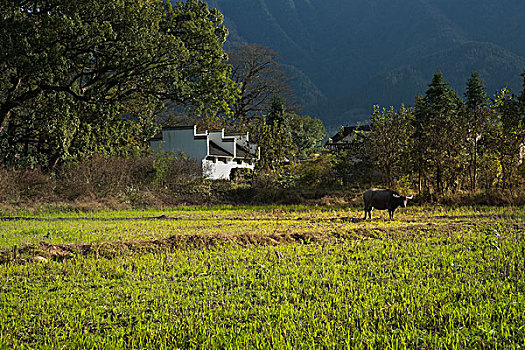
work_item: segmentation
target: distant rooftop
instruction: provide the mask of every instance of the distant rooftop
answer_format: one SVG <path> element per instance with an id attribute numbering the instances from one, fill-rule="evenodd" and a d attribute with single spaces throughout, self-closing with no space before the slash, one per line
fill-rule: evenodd
<path id="1" fill-rule="evenodd" d="M 339 142 L 341 140 L 350 134 L 354 133 L 357 130 L 367 132 L 371 131 L 371 129 L 370 125 L 360 125 L 356 126 L 347 126 L 343 127 L 341 131 L 340 131 L 332 137 L 331 138 L 332 142 L 335 143 Z"/>

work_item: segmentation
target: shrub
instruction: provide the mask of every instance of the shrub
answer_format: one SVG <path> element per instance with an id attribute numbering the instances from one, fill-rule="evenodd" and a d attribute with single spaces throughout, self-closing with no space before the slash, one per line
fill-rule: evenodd
<path id="1" fill-rule="evenodd" d="M 303 187 L 328 187 L 337 185 L 337 175 L 334 169 L 334 156 L 327 154 L 322 154 L 314 157 L 314 158 L 298 163 L 293 169 L 293 171 L 296 175 L 296 186 Z"/>
<path id="2" fill-rule="evenodd" d="M 54 174 L 47 174 L 40 169 L 26 170 L 2 168 L 0 171 L 0 200 L 4 201 L 13 202 L 23 201 L 28 199 L 35 200 L 55 200 L 54 191 L 56 184 Z"/>

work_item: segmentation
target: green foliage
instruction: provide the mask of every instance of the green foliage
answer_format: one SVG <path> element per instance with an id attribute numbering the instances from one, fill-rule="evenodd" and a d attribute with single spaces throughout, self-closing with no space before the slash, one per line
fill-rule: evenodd
<path id="1" fill-rule="evenodd" d="M 335 157 L 329 154 L 320 154 L 310 159 L 297 164 L 293 172 L 297 174 L 296 185 L 298 188 L 319 187 L 326 187 L 333 186 L 337 183 L 336 178 L 336 173 L 334 169 Z"/>
<path id="2" fill-rule="evenodd" d="M 448 194 L 467 189 L 474 192 L 478 189 L 489 190 L 495 187 L 514 190 L 522 185 L 523 178 L 520 174 L 525 140 L 523 91 L 519 96 L 512 95 L 507 89 L 500 90 L 492 103 L 488 99 L 483 81 L 475 71 L 466 84 L 465 101 L 460 100 L 455 91 L 448 86 L 440 71 L 434 77 L 425 95 L 416 97 L 414 110 L 406 110 L 403 106 L 398 113 L 393 108 L 381 110 L 376 106 L 371 117 L 370 152 L 374 165 L 380 172 L 383 178 L 382 183 L 388 186 L 396 185 L 397 180 L 405 183 L 404 188 L 411 182 L 416 185 L 421 195 L 427 196 Z"/>
<path id="3" fill-rule="evenodd" d="M 466 107 L 468 110 L 473 112 L 473 118 L 476 119 L 479 110 L 487 107 L 489 102 L 484 83 L 481 79 L 478 72 L 473 72 L 467 82 L 465 95 L 466 99 Z M 472 122 L 474 123 L 477 121 L 475 120 Z"/>
<path id="4" fill-rule="evenodd" d="M 364 132 L 360 128 L 356 128 L 353 135 L 349 136 L 351 139 L 344 151 L 336 155 L 334 167 L 337 176 L 343 184 L 370 184 L 374 181 L 375 170 L 372 165 L 371 156 L 371 151 L 373 147 L 371 143 L 371 138 Z"/>
<path id="5" fill-rule="evenodd" d="M 336 178 L 336 173 L 334 167 L 335 161 L 335 157 L 329 154 L 314 154 L 311 158 L 297 162 L 292 162 L 275 169 L 271 172 L 263 172 L 258 174 L 257 182 L 254 186 L 254 189 L 264 190 L 263 186 L 270 190 L 273 189 L 277 191 L 286 190 L 299 191 L 313 189 L 328 188 L 333 187 L 338 185 Z"/>
<path id="6" fill-rule="evenodd" d="M 257 163 L 258 169 L 275 170 L 284 162 L 290 161 L 293 157 L 295 153 L 293 142 L 288 128 L 284 125 L 280 125 L 276 123 L 272 124 L 267 124 L 264 118 L 262 121 L 258 121 L 250 126 L 250 135 L 252 135 L 252 139 L 260 148 L 260 159 Z"/>
<path id="7" fill-rule="evenodd" d="M 519 166 L 523 159 L 520 159 L 525 143 L 525 124 L 522 111 L 525 110 L 523 106 L 522 100 L 524 93 L 517 97 L 511 94 L 506 88 L 497 93 L 494 103 L 494 107 L 497 117 L 495 122 L 491 129 L 490 140 L 492 144 L 493 151 L 496 155 L 501 171 L 499 175 L 499 181 L 503 188 L 512 188 L 525 179 L 519 177 Z"/>
<path id="8" fill-rule="evenodd" d="M 417 136 L 418 148 L 415 149 L 416 159 L 421 159 L 418 163 L 418 170 L 423 181 L 431 181 L 437 194 L 441 194 L 446 191 L 456 189 L 457 183 L 455 181 L 462 170 L 461 154 L 466 137 L 465 133 L 466 129 L 465 122 L 462 112 L 463 104 L 456 92 L 445 83 L 442 73 L 437 71 L 424 97 L 416 101 L 413 123 Z"/>
<path id="9" fill-rule="evenodd" d="M 295 113 L 287 112 L 285 106 L 284 101 L 276 94 L 273 99 L 270 111 L 266 117 L 254 120 L 250 127 L 250 134 L 253 140 L 261 149 L 261 160 L 256 164 L 260 169 L 273 170 L 277 169 L 280 164 L 289 162 L 298 158 L 302 159 L 306 158 L 311 154 L 320 148 L 320 143 L 327 133 L 321 120 L 307 116 L 300 116 Z"/>
<path id="10" fill-rule="evenodd" d="M 66 160 L 78 159 L 94 153 L 117 155 L 135 152 L 134 148 L 143 146 L 155 131 L 153 120 L 156 113 L 167 100 L 192 113 L 223 111 L 228 112 L 229 101 L 236 96 L 239 87 L 229 79 L 230 70 L 222 47 L 228 31 L 222 26 L 222 15 L 199 0 L 177 2 L 173 7 L 170 2 L 133 0 L 108 2 L 99 0 L 64 1 L 52 0 L 48 1 L 3 1 L 0 11 L 0 42 L 3 49 L 0 55 L 0 122 L 3 144 L 1 151 L 4 162 L 17 163 L 17 159 L 38 158 L 39 165 L 51 167 Z"/>
<path id="11" fill-rule="evenodd" d="M 402 106 L 399 112 L 395 111 L 393 107 L 387 110 L 384 107 L 381 111 L 379 106 L 374 106 L 374 111 L 371 117 L 371 131 L 369 136 L 371 148 L 370 150 L 372 163 L 381 173 L 383 178 L 383 182 L 389 187 L 393 187 L 397 179 L 401 179 L 402 175 L 408 173 L 405 169 L 411 165 L 407 160 L 409 157 L 409 140 L 413 133 L 413 128 L 411 124 L 413 120 L 413 115 L 412 111 Z"/>
<path id="12" fill-rule="evenodd" d="M 268 114 L 266 118 L 266 122 L 271 125 L 276 124 L 277 126 L 281 126 L 285 123 L 286 117 L 285 119 L 285 114 L 286 110 L 284 101 L 280 95 L 273 95 Z"/>
<path id="13" fill-rule="evenodd" d="M 465 95 L 466 100 L 465 109 L 467 128 L 468 167 L 470 186 L 470 190 L 476 190 L 477 186 L 479 161 L 480 156 L 485 153 L 486 149 L 484 145 L 488 129 L 490 126 L 493 113 L 489 105 L 489 101 L 484 83 L 480 78 L 478 72 L 473 72 L 467 83 Z"/>
<path id="14" fill-rule="evenodd" d="M 153 182 L 156 186 L 164 187 L 170 169 L 171 161 L 174 157 L 171 153 L 160 152 L 155 155 L 153 162 L 154 179 Z"/>
<path id="15" fill-rule="evenodd" d="M 293 144 L 296 149 L 296 157 L 300 159 L 306 159 L 314 152 L 320 149 L 322 140 L 326 137 L 326 130 L 324 124 L 320 119 L 307 116 L 301 116 L 295 113 L 289 113 L 286 117 L 286 122 L 291 134 Z"/>

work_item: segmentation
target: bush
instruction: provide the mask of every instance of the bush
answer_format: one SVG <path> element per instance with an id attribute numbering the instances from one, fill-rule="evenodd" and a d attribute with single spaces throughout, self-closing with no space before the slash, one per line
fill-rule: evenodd
<path id="1" fill-rule="evenodd" d="M 129 158 L 106 158 L 97 156 L 80 162 L 70 163 L 53 173 L 49 173 L 36 169 L 30 171 L 15 169 L 0 168 L 0 199 L 2 212 L 15 212 L 20 209 L 63 208 L 70 210 L 83 210 L 120 209 L 136 207 L 188 205 L 243 204 L 257 204 L 362 205 L 362 192 L 368 187 L 355 183 L 352 187 L 340 185 L 330 156 L 320 156 L 312 160 L 282 167 L 274 171 L 258 171 L 251 178 L 234 181 L 210 181 L 202 179 L 202 170 L 197 161 L 183 157 L 164 156 L 158 157 L 148 156 Z M 418 196 L 417 203 L 434 202 L 453 205 L 504 205 L 525 203 L 525 192 L 516 190 L 498 190 L 471 192 L 463 192 L 437 197 Z M 410 193 L 410 178 L 398 182 L 396 188 L 405 193 Z"/>
<path id="2" fill-rule="evenodd" d="M 74 200 L 84 198 L 99 198 L 116 197 L 129 192 L 131 188 L 143 189 L 149 185 L 152 181 L 153 169 L 152 164 L 154 159 L 147 157 L 125 158 L 95 156 L 80 162 L 66 164 L 61 170 L 57 176 L 59 186 L 57 190 L 60 197 L 69 200 Z"/>
<path id="3" fill-rule="evenodd" d="M 2 168 L 0 171 L 0 200 L 4 202 L 15 202 L 29 200 L 55 200 L 54 190 L 56 186 L 56 181 L 53 174 L 47 174 L 39 169 L 30 170 L 10 169 Z"/>
<path id="4" fill-rule="evenodd" d="M 337 174 L 334 168 L 334 164 L 335 160 L 333 156 L 329 154 L 321 154 L 311 159 L 298 163 L 292 170 L 295 174 L 296 182 L 295 180 L 295 185 L 299 187 L 331 187 L 338 184 L 337 178 Z"/>
<path id="5" fill-rule="evenodd" d="M 129 158 L 95 156 L 82 161 L 67 164 L 55 172 L 47 173 L 37 169 L 29 171 L 0 168 L 0 200 L 16 205 L 31 206 L 47 203 L 76 203 L 76 206 L 85 209 L 105 207 L 116 208 L 134 206 L 193 204 L 208 204 L 215 199 L 211 183 L 202 179 L 202 170 L 196 161 L 182 157 L 170 157 L 166 156 L 156 157 L 148 156 Z"/>

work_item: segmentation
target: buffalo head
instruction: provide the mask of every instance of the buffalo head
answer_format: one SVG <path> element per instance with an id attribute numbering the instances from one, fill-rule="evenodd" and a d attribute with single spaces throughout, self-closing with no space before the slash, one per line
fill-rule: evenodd
<path id="1" fill-rule="evenodd" d="M 405 209 L 408 201 L 409 200 L 413 199 L 413 196 L 402 196 L 394 193 L 392 196 L 396 201 L 398 205 L 404 207 Z"/>

